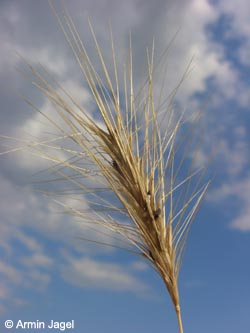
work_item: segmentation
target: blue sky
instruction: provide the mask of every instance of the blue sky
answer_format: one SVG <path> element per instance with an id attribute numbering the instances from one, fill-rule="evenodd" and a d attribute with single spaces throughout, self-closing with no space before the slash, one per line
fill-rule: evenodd
<path id="1" fill-rule="evenodd" d="M 87 27 L 86 16 L 90 16 L 100 42 L 107 64 L 111 64 L 110 47 L 107 41 L 108 21 L 112 22 L 115 43 L 122 59 L 132 30 L 136 81 L 138 86 L 143 78 L 145 48 L 151 45 L 154 36 L 157 52 L 165 48 L 175 33 L 179 31 L 168 56 L 166 95 L 175 87 L 189 62 L 194 57 L 191 73 L 182 86 L 177 97 L 177 105 L 192 110 L 198 110 L 208 101 L 205 119 L 207 128 L 197 163 L 204 164 L 213 153 L 215 157 L 209 168 L 209 174 L 213 175 L 213 181 L 190 233 L 179 280 L 181 302 L 185 332 L 199 333 L 236 332 L 246 331 L 250 324 L 250 268 L 249 264 L 250 242 L 250 133 L 250 93 L 250 24 L 249 19 L 250 5 L 247 0 L 235 1 L 231 0 L 211 1 L 205 0 L 175 1 L 157 0 L 153 2 L 148 0 L 106 1 L 65 1 L 93 58 L 93 42 Z M 27 154 L 21 152 L 0 157 L 0 317 L 1 332 L 16 332 L 4 328 L 4 321 L 8 319 L 16 320 L 75 320 L 75 332 L 177 332 L 177 324 L 173 308 L 162 281 L 141 259 L 125 252 L 80 241 L 76 236 L 92 236 L 85 226 L 68 216 L 58 214 L 58 208 L 48 203 L 47 199 L 31 190 L 30 183 L 35 179 L 34 174 L 42 168 L 46 168 L 46 163 Z M 1 89 L 0 134 L 24 138 L 31 135 L 42 139 L 47 128 L 38 114 L 29 109 L 16 92 L 20 92 L 32 100 L 43 112 L 50 112 L 49 104 L 31 85 L 30 81 L 16 71 L 16 67 L 22 68 L 23 62 L 15 54 L 16 50 L 33 63 L 45 65 L 66 88 L 70 90 L 77 100 L 94 112 L 92 102 L 61 32 L 46 1 L 0 1 L 0 38 L 1 42 L 0 71 Z M 60 12 L 61 1 L 52 1 Z"/>

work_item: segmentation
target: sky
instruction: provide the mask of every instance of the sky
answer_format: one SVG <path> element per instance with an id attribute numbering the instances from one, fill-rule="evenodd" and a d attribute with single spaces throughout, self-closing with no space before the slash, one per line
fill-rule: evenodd
<path id="1" fill-rule="evenodd" d="M 181 87 L 176 98 L 176 106 L 190 110 L 199 110 L 206 106 L 205 118 L 206 128 L 197 164 L 208 164 L 208 171 L 212 178 L 212 183 L 189 235 L 179 281 L 181 303 L 185 331 L 194 333 L 245 332 L 250 324 L 250 267 L 249 263 L 250 243 L 250 110 L 250 5 L 248 0 L 221 0 L 216 1 L 200 0 L 179 1 L 159 0 L 129 0 L 125 1 L 103 0 L 63 1 L 52 1 L 57 11 L 61 14 L 63 3 L 67 7 L 74 20 L 83 39 L 94 59 L 94 47 L 86 18 L 90 17 L 107 63 L 112 63 L 108 34 L 111 21 L 116 49 L 123 60 L 131 31 L 134 56 L 135 85 L 140 86 L 145 68 L 146 48 L 151 46 L 154 37 L 156 55 L 161 53 L 175 36 L 167 57 L 166 96 L 176 87 L 191 60 L 191 72 Z M 177 332 L 177 323 L 170 299 L 161 280 L 143 260 L 129 253 L 79 240 L 77 236 L 91 235 L 83 225 L 69 216 L 60 214 L 57 207 L 49 203 L 47 198 L 32 190 L 32 183 L 40 169 L 46 167 L 46 163 L 25 153 L 16 153 L 0 156 L 0 320 L 1 332 L 16 332 L 16 329 L 5 329 L 4 320 L 23 321 L 75 321 L 75 329 L 67 332 Z M 32 78 L 19 72 L 24 66 L 24 61 L 17 53 L 35 65 L 43 64 L 63 86 L 70 90 L 77 100 L 94 112 L 92 102 L 78 68 L 47 1 L 15 0 L 1 0 L 0 5 L 0 40 L 1 44 L 0 63 L 0 134 L 26 139 L 29 135 L 42 139 L 47 129 L 38 113 L 30 108 L 19 95 L 26 96 L 45 113 L 51 112 L 49 104 L 31 84 Z M 6 140 L 2 139 L 1 151 L 6 151 Z"/>

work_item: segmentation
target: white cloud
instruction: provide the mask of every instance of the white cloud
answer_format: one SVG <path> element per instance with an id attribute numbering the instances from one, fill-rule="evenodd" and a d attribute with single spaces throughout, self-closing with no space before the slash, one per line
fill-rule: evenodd
<path id="1" fill-rule="evenodd" d="M 0 177 L 1 188 L 0 197 L 1 224 L 0 245 L 5 254 L 0 264 L 0 278 L 1 282 L 0 289 L 0 299 L 6 300 L 2 311 L 6 310 L 6 306 L 13 306 L 26 301 L 18 297 L 20 288 L 34 292 L 46 290 L 50 280 L 50 274 L 49 272 L 52 268 L 53 259 L 48 257 L 43 247 L 43 237 L 39 239 L 31 234 L 33 230 L 42 230 L 45 224 L 53 223 L 48 210 L 46 211 L 40 201 L 32 194 L 28 191 L 15 186 L 6 179 Z M 43 234 L 46 235 L 46 231 L 46 227 Z"/>
<path id="2" fill-rule="evenodd" d="M 148 287 L 139 280 L 130 269 L 115 263 L 107 263 L 84 257 L 79 258 L 67 257 L 68 262 L 62 266 L 61 271 L 62 277 L 68 282 L 78 287 L 83 288 L 93 288 L 106 289 L 116 291 L 127 291 L 139 293 L 147 291 Z"/>
<path id="3" fill-rule="evenodd" d="M 104 54 L 108 67 L 112 67 L 111 47 L 109 43 L 108 21 L 112 21 L 115 39 L 117 45 L 118 63 L 123 64 L 125 49 L 128 44 L 128 33 L 131 28 L 134 41 L 133 46 L 134 50 L 135 72 L 140 81 L 143 67 L 146 62 L 146 49 L 151 43 L 153 36 L 156 36 L 156 50 L 165 48 L 179 27 L 180 30 L 167 60 L 169 64 L 167 75 L 169 93 L 176 86 L 191 58 L 195 56 L 195 70 L 182 89 L 180 96 L 184 103 L 194 92 L 204 90 L 206 79 L 212 76 L 215 77 L 220 91 L 224 97 L 240 98 L 239 80 L 235 69 L 230 67 L 229 62 L 221 46 L 210 40 L 206 29 L 208 25 L 214 25 L 221 15 L 226 14 L 232 16 L 232 31 L 240 36 L 248 36 L 249 24 L 247 13 L 249 6 L 247 0 L 241 2 L 240 6 L 233 1 L 221 1 L 216 5 L 207 0 L 194 0 L 181 3 L 181 11 L 179 2 L 165 1 L 159 0 L 153 3 L 130 0 L 121 5 L 108 0 L 104 8 L 101 4 L 97 6 L 90 1 L 86 1 L 83 9 L 81 0 L 68 5 L 70 10 L 77 23 L 77 27 L 89 50 L 91 58 L 96 59 L 93 42 L 90 33 L 86 33 L 87 29 L 86 25 L 85 14 L 93 18 L 93 23 Z M 63 78 L 75 75 L 68 72 L 69 64 L 72 66 L 73 54 L 62 51 L 52 39 L 54 35 L 48 36 L 45 43 L 36 48 L 32 45 L 25 45 L 25 48 L 18 44 L 18 39 L 14 39 L 10 31 L 18 25 L 22 38 L 29 40 L 29 37 L 21 34 L 20 17 L 30 15 L 34 16 L 36 12 L 29 13 L 29 9 L 25 12 L 24 8 L 18 12 L 14 5 L 5 6 L 5 16 L 8 21 L 8 30 L 5 34 L 5 46 L 2 58 L 9 62 L 10 57 L 6 56 L 9 52 L 9 46 L 19 51 L 34 63 L 39 61 L 51 71 Z M 35 27 L 29 34 L 33 37 L 37 32 Z M 61 34 L 60 47 L 63 43 L 63 34 Z M 49 7 L 44 6 L 43 10 L 50 11 Z M 96 60 L 94 65 L 99 68 Z M 40 30 L 43 25 L 38 25 Z M 27 29 L 23 30 L 27 35 Z M 25 26 L 29 24 L 28 20 Z"/>
<path id="4" fill-rule="evenodd" d="M 42 292 L 47 291 L 47 289 L 51 279 L 50 275 L 51 274 L 46 272 L 46 273 L 41 270 L 41 267 L 38 267 L 38 269 L 30 268 L 29 271 L 22 274 L 23 276 L 23 282 L 22 286 L 33 291 L 35 290 L 35 292 Z"/>
<path id="5" fill-rule="evenodd" d="M 112 239 L 108 230 L 105 229 L 105 235 L 99 234 L 89 228 L 94 226 L 84 222 L 81 218 L 75 219 L 72 214 L 63 214 L 62 210 L 69 208 L 77 209 L 86 213 L 89 208 L 81 193 L 72 195 L 57 197 L 58 201 L 62 203 L 63 207 L 55 202 L 53 202 L 54 198 L 46 197 L 36 194 L 29 189 L 16 186 L 6 179 L 0 176 L 1 191 L 0 192 L 1 227 L 0 240 L 0 246 L 12 255 L 12 248 L 10 244 L 10 239 L 20 242 L 29 251 L 35 253 L 41 253 L 43 249 L 42 243 L 38 242 L 35 238 L 24 232 L 22 228 L 28 228 L 40 233 L 48 239 L 59 241 L 66 245 L 74 248 L 81 252 L 86 250 L 88 253 L 91 248 L 87 243 L 76 239 L 77 236 L 82 236 L 86 238 L 99 240 L 104 242 L 108 242 L 112 244 Z M 103 231 L 101 227 L 98 230 Z"/>
<path id="6" fill-rule="evenodd" d="M 249 176 L 247 178 L 240 180 L 236 180 L 226 183 L 214 190 L 209 193 L 207 199 L 217 204 L 218 205 L 222 202 L 227 202 L 227 199 L 230 205 L 231 200 L 235 200 L 235 199 L 239 202 L 239 206 L 237 210 L 237 214 L 231 222 L 230 224 L 232 228 L 237 229 L 243 231 L 250 231 L 250 181 Z"/>
<path id="7" fill-rule="evenodd" d="M 250 26 L 249 17 L 250 5 L 248 0 L 240 0 L 236 2 L 237 1 L 231 0 L 219 0 L 218 5 L 218 6 L 222 13 L 226 14 L 230 20 L 231 25 L 230 23 L 231 28 L 230 33 L 235 35 L 236 34 L 240 35 L 249 36 L 250 34 Z"/>
<path id="8" fill-rule="evenodd" d="M 1 285 L 0 286 L 0 299 L 7 299 L 9 296 L 9 292 L 5 286 Z"/>
<path id="9" fill-rule="evenodd" d="M 52 74 L 61 77 L 66 74 L 68 68 L 66 60 L 62 54 L 57 53 L 55 48 L 54 50 L 49 47 L 42 47 L 38 49 L 31 46 L 24 48 L 15 41 L 11 40 L 4 36 L 2 44 L 4 51 L 0 58 L 0 68 L 3 72 L 7 65 L 10 68 L 19 67 L 20 63 L 24 63 L 23 62 L 22 58 L 30 64 L 33 65 L 38 63 L 43 66 Z"/>
<path id="10" fill-rule="evenodd" d="M 42 248 L 38 243 L 36 239 L 28 236 L 20 230 L 20 226 L 16 226 L 15 228 L 10 228 L 11 234 L 7 233 L 1 234 L 1 239 L 5 239 L 6 242 L 12 245 L 11 250 L 6 252 L 7 259 L 5 259 L 5 255 L 0 263 L 0 299 L 2 303 L 0 310 L 0 312 L 5 313 L 9 307 L 22 305 L 26 303 L 25 296 L 19 297 L 20 292 L 37 292 L 46 290 L 50 281 L 50 275 L 44 272 L 45 264 L 52 260 L 44 254 Z M 21 251 L 13 245 L 15 241 L 19 241 L 19 246 L 24 247 L 28 253 L 27 255 L 23 256 Z M 40 259 L 35 260 L 36 265 L 23 265 L 30 261 L 32 256 Z M 39 253 L 35 253 L 36 250 L 39 250 Z"/>
<path id="11" fill-rule="evenodd" d="M 221 13 L 224 14 L 229 22 L 227 25 L 227 37 L 239 38 L 241 42 L 237 53 L 238 55 L 238 59 L 242 64 L 246 66 L 250 66 L 250 46 L 249 42 L 250 28 L 249 16 L 250 8 L 250 4 L 248 0 L 242 0 L 238 1 L 230 0 L 229 1 L 225 0 L 219 0 L 218 7 Z M 248 101 L 249 104 L 249 98 Z"/>
<path id="12" fill-rule="evenodd" d="M 40 253 L 34 253 L 30 255 L 32 256 L 26 257 L 21 258 L 21 262 L 26 266 L 31 267 L 37 267 L 35 266 L 42 267 L 49 267 L 52 265 L 53 261 L 52 259 L 45 255 Z"/>
<path id="13" fill-rule="evenodd" d="M 226 127 L 222 124 L 221 129 L 221 133 L 217 133 L 216 137 L 210 136 L 210 145 L 215 145 L 216 158 L 219 162 L 217 165 L 219 173 L 215 179 L 219 179 L 220 185 L 208 192 L 207 199 L 212 202 L 217 206 L 224 204 L 228 206 L 228 210 L 232 209 L 230 216 L 234 216 L 230 222 L 230 227 L 243 231 L 250 231 L 250 183 L 249 170 L 250 160 L 248 135 L 246 127 L 242 125 L 237 125 L 230 129 L 230 136 L 225 135 Z M 237 206 L 232 206 L 231 202 L 237 202 Z"/>
<path id="14" fill-rule="evenodd" d="M 22 280 L 22 279 L 17 269 L 16 269 L 10 265 L 6 263 L 0 262 L 0 274 L 6 279 L 10 281 L 12 282 L 10 283 L 19 284 Z"/>
<path id="15" fill-rule="evenodd" d="M 239 126 L 234 129 L 234 133 L 231 133 L 231 139 L 235 138 L 231 144 L 226 138 L 217 140 L 216 145 L 216 152 L 219 157 L 223 162 L 223 172 L 228 174 L 229 176 L 234 177 L 240 175 L 250 162 L 249 157 L 249 146 L 247 137 L 246 130 L 243 126 Z"/>
<path id="16" fill-rule="evenodd" d="M 215 204 L 219 206 L 222 203 L 228 204 L 228 208 L 231 206 L 230 202 L 233 201 L 238 203 L 238 207 L 232 207 L 232 216 L 234 216 L 230 222 L 232 228 L 244 231 L 250 231 L 250 186 L 249 167 L 250 161 L 248 135 L 246 127 L 242 125 L 238 125 L 233 128 L 230 133 L 230 138 L 224 135 L 217 135 L 214 145 L 216 146 L 216 156 L 220 164 L 219 175 L 216 176 L 221 178 L 220 182 L 221 184 L 214 189 L 208 192 L 207 199 Z M 210 144 L 213 144 L 213 138 L 211 137 Z M 223 136 L 223 139 L 216 139 Z M 222 131 L 226 130 L 222 126 Z"/>
<path id="17" fill-rule="evenodd" d="M 235 218 L 231 225 L 233 227 L 231 228 L 237 229 L 243 231 L 250 231 L 250 206 L 249 199 L 245 198 L 245 204 L 241 212 L 237 218 Z M 248 197 L 250 194 L 250 190 L 248 190 Z"/>
<path id="18" fill-rule="evenodd" d="M 148 265 L 144 262 L 141 260 L 140 261 L 136 261 L 131 264 L 131 267 L 136 271 L 147 271 L 149 269 L 149 265 Z"/>
<path id="19" fill-rule="evenodd" d="M 246 66 L 250 66 L 250 44 L 249 39 L 239 48 L 238 52 L 238 56 L 242 64 Z"/>
<path id="20" fill-rule="evenodd" d="M 19 289 L 25 290 L 30 293 L 45 292 L 50 282 L 51 271 L 59 273 L 63 256 L 63 252 L 59 252 L 61 248 L 67 249 L 69 248 L 90 255 L 99 251 L 103 252 L 113 250 L 113 248 L 105 247 L 91 246 L 89 243 L 75 238 L 83 236 L 88 239 L 93 239 L 111 244 L 115 241 L 109 237 L 109 232 L 105 229 L 105 235 L 99 234 L 82 224 L 80 219 L 78 222 L 71 216 L 64 215 L 55 213 L 55 208 L 50 207 L 47 200 L 42 197 L 22 188 L 17 187 L 5 178 L 0 177 L 1 188 L 0 197 L 1 224 L 0 245 L 7 258 L 0 263 L 0 300 L 8 299 L 8 305 L 6 301 L 2 311 L 6 310 L 6 307 L 25 303 L 25 299 L 19 299 Z M 125 290 L 137 291 L 141 291 L 143 288 L 132 274 L 127 273 L 115 265 L 103 266 L 91 261 L 85 261 L 83 267 L 91 268 L 85 279 L 86 285 L 91 279 L 91 274 L 96 274 L 103 269 L 104 279 L 109 270 L 113 271 L 113 282 L 117 284 L 117 289 L 119 281 L 123 283 Z M 68 207 L 83 210 L 88 208 L 81 196 L 75 195 L 60 199 Z M 72 256 L 67 262 L 67 267 L 74 269 L 75 273 L 74 277 L 78 281 L 82 276 L 81 266 L 77 259 Z M 54 246 L 53 257 L 48 255 L 44 246 L 44 240 L 52 242 L 56 241 Z M 98 231 L 103 231 L 99 226 Z M 98 277 L 95 282 L 98 284 Z M 76 276 L 78 271 L 79 277 Z"/>

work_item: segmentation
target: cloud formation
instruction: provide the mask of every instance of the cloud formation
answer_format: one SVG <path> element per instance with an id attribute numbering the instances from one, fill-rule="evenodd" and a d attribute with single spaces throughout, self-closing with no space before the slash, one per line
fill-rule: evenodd
<path id="1" fill-rule="evenodd" d="M 109 263 L 85 257 L 76 258 L 67 256 L 66 263 L 61 266 L 61 274 L 64 279 L 75 286 L 82 288 L 100 289 L 107 290 L 138 293 L 139 294 L 148 292 L 149 288 L 138 278 L 136 276 L 133 271 L 133 267 L 125 267 L 118 264 L 113 263 Z"/>

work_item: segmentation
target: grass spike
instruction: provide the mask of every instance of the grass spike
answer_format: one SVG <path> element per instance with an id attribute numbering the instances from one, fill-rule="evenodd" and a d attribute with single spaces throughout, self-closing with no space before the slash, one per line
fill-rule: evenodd
<path id="1" fill-rule="evenodd" d="M 124 64 L 122 70 L 118 69 L 112 31 L 110 27 L 110 43 L 113 75 L 111 75 L 104 58 L 93 27 L 89 19 L 89 26 L 101 68 L 101 71 L 94 65 L 70 15 L 65 11 L 61 18 L 49 1 L 52 10 L 67 42 L 79 66 L 103 123 L 99 125 L 88 111 L 76 102 L 67 90 L 49 76 L 45 69 L 40 71 L 33 66 L 27 64 L 34 78 L 32 83 L 50 102 L 64 126 L 57 124 L 54 118 L 44 114 L 45 119 L 60 133 L 53 139 L 38 141 L 19 140 L 22 146 L 10 148 L 5 153 L 25 150 L 34 155 L 54 163 L 50 170 L 57 173 L 62 179 L 75 188 L 76 193 L 82 192 L 86 198 L 82 200 L 89 205 L 90 210 L 83 210 L 65 205 L 63 201 L 52 199 L 70 214 L 79 218 L 92 228 L 100 226 L 117 236 L 118 240 L 122 237 L 129 245 L 128 250 L 146 259 L 161 277 L 172 300 L 177 317 L 179 333 L 183 333 L 178 283 L 180 267 L 188 233 L 196 213 L 209 185 L 200 186 L 202 172 L 193 169 L 193 159 L 184 180 L 179 178 L 190 146 L 185 150 L 186 138 L 193 139 L 189 132 L 185 133 L 184 139 L 179 139 L 185 119 L 183 112 L 176 121 L 172 102 L 180 85 L 188 73 L 188 69 L 171 96 L 169 106 L 162 99 L 162 90 L 160 94 L 161 101 L 157 104 L 155 100 L 154 83 L 155 69 L 159 64 L 154 65 L 155 49 L 154 41 L 150 55 L 148 50 L 146 56 L 148 69 L 146 81 L 142 85 L 138 94 L 134 90 L 133 53 L 131 33 L 129 40 L 129 56 L 128 67 Z M 72 148 L 62 145 L 66 139 L 71 144 Z M 41 111 L 27 101 L 35 111 Z M 123 86 L 118 86 L 122 75 Z M 63 156 L 57 154 L 62 151 Z M 163 126 L 165 122 L 165 132 Z M 68 174 L 69 169 L 72 173 Z"/>

